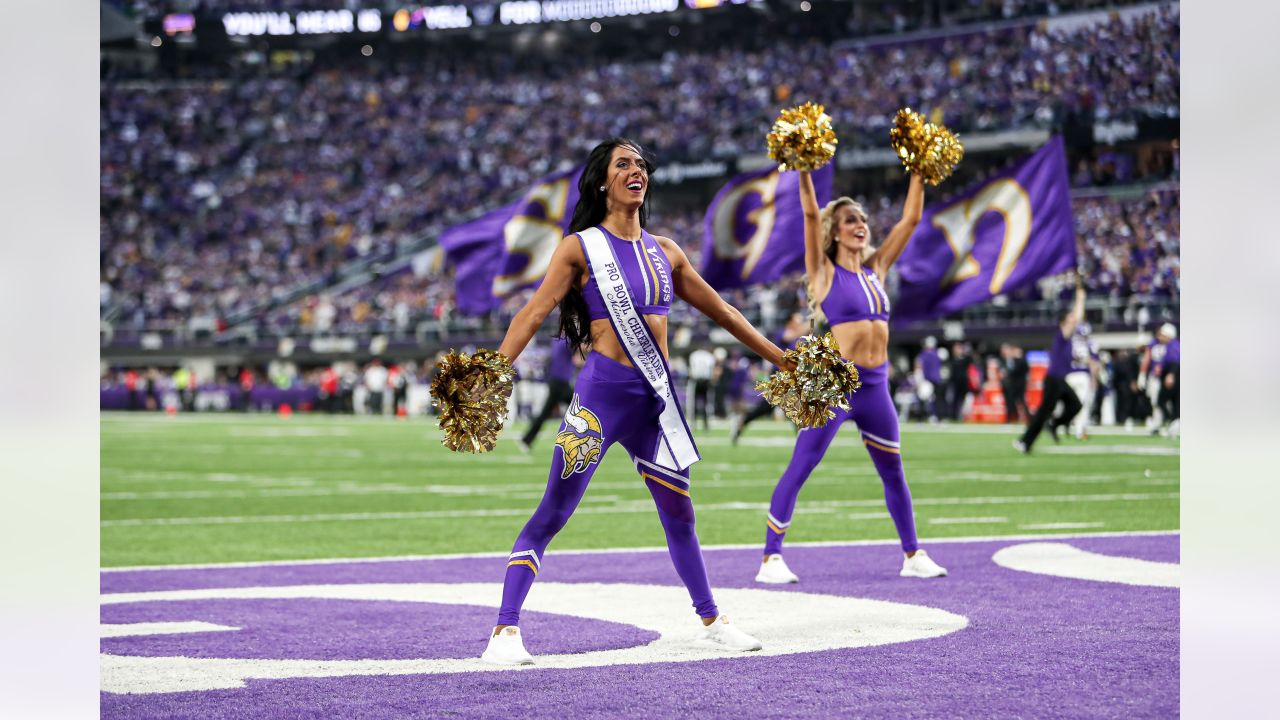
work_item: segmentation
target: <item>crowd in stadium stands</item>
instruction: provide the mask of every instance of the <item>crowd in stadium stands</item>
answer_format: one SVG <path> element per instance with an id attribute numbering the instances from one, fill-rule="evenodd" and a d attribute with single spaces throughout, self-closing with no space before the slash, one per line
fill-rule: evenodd
<path id="1" fill-rule="evenodd" d="M 1112 198 L 1094 198 L 1076 201 L 1076 225 L 1081 244 L 1080 253 L 1088 292 L 1095 297 L 1103 296 L 1112 298 L 1149 297 L 1159 299 L 1176 299 L 1180 297 L 1179 200 L 1177 192 L 1153 192 L 1138 201 L 1123 201 Z"/>
<path id="2" fill-rule="evenodd" d="M 1122 200 L 1104 196 L 1079 198 L 1074 202 L 1079 254 L 1090 298 L 1119 300 L 1134 304 L 1179 299 L 1179 194 L 1175 191 L 1153 191 L 1138 199 Z M 430 273 L 417 276 L 408 269 L 344 293 L 312 295 L 274 311 L 260 330 L 309 334 L 384 334 L 403 337 L 424 331 L 438 337 L 448 332 L 458 319 L 453 310 L 454 280 L 451 274 Z M 806 297 L 802 275 L 796 274 L 768 287 L 726 291 L 722 294 L 752 320 L 771 328 L 793 310 L 804 309 Z M 696 268 L 701 266 L 703 217 L 700 212 L 687 211 L 655 215 L 651 231 L 672 238 L 680 244 Z M 1069 299 L 1075 281 L 1065 275 L 1049 278 L 1016 294 L 1018 299 Z M 482 327 L 503 328 L 528 298 L 529 292 L 515 293 L 484 319 Z M 884 198 L 865 203 L 882 238 L 901 208 Z M 708 321 L 681 302 L 672 307 L 672 325 L 709 326 Z M 890 273 L 890 292 L 896 284 L 896 273 Z"/>
<path id="3" fill-rule="evenodd" d="M 815 98 L 825 102 L 842 130 L 842 144 L 881 146 L 895 109 L 909 103 L 930 111 L 960 133 L 1017 127 L 1053 127 L 1067 113 L 1085 113 L 1100 120 L 1177 113 L 1179 14 L 1175 4 L 1146 15 L 1051 34 L 1037 26 L 930 41 L 837 51 L 816 42 L 776 41 L 765 50 L 709 49 L 595 64 L 534 62 L 509 56 L 427 57 L 410 65 L 374 59 L 301 74 L 185 84 L 104 79 L 101 94 L 101 271 L 103 315 L 124 328 L 180 322 L 217 326 L 282 301 L 299 286 L 332 284 L 345 264 L 365 258 L 391 258 L 406 244 L 510 198 L 537 177 L 584 156 L 601 135 L 633 133 L 669 158 L 701 159 L 761 152 L 761 134 L 780 105 Z M 1152 291 L 1176 274 L 1176 210 L 1163 242 L 1146 229 L 1158 265 L 1164 245 L 1172 241 L 1175 261 L 1151 275 Z M 1135 287 L 1115 253 L 1103 253 L 1098 263 L 1126 277 L 1109 281 L 1122 293 Z M 697 242 L 700 231 L 671 230 L 680 240 Z M 541 112 L 532 124 L 529 113 L 548 108 L 574 108 L 574 112 Z M 1091 178 L 1102 164 L 1084 168 Z"/>

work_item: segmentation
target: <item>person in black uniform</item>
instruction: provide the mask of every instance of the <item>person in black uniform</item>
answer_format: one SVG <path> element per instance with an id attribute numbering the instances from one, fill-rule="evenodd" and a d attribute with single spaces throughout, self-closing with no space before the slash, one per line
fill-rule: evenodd
<path id="1" fill-rule="evenodd" d="M 1003 375 L 1002 380 L 1002 389 L 1005 401 L 1006 413 L 1005 423 L 1012 423 L 1027 419 L 1031 416 L 1025 400 L 1029 370 L 1021 348 L 1009 343 L 1002 343 L 1001 350 Z"/>

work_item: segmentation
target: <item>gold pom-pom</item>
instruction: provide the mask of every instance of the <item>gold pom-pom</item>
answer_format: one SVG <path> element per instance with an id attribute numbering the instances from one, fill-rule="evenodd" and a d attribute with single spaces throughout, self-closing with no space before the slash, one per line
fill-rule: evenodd
<path id="1" fill-rule="evenodd" d="M 763 381 L 757 383 L 756 388 L 768 402 L 782 409 L 788 418 L 801 428 L 816 428 L 824 425 L 836 416 L 831 408 L 849 409 L 849 395 L 861 386 L 857 367 L 842 359 L 835 337 L 829 332 L 821 337 L 805 336 L 799 340 L 795 349 L 784 351 L 783 358 L 796 364 L 795 371 L 779 370 Z"/>
<path id="2" fill-rule="evenodd" d="M 831 118 L 826 114 L 823 106 L 808 102 L 803 105 L 782 111 L 767 136 L 768 156 L 778 164 L 780 170 L 816 170 L 830 162 L 835 153 L 838 141 L 832 127 Z"/>
<path id="3" fill-rule="evenodd" d="M 432 382 L 430 390 L 434 405 L 440 409 L 439 425 L 443 432 L 442 443 L 451 450 L 479 453 L 488 452 L 495 446 L 508 412 L 508 400 L 512 392 L 514 371 L 508 358 L 500 353 L 482 348 L 473 355 L 451 351 L 435 365 L 439 371 Z"/>
<path id="4" fill-rule="evenodd" d="M 919 175 L 925 183 L 935 186 L 948 177 L 963 158 L 963 147 L 957 136 L 944 126 L 924 122 L 923 116 L 905 107 L 896 114 L 894 127 L 890 129 L 891 145 L 908 171 Z"/>

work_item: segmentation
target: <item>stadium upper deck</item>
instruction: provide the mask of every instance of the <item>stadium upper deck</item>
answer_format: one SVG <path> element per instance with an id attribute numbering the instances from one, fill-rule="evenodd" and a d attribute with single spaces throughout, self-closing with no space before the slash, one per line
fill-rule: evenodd
<path id="1" fill-rule="evenodd" d="M 880 146 L 893 110 L 908 103 L 938 114 L 961 133 L 1029 128 L 1058 129 L 1068 116 L 1087 115 L 1099 122 L 1178 113 L 1178 10 L 1167 4 L 1129 18 L 1054 27 L 1033 21 L 991 34 L 958 27 L 950 37 L 843 49 L 798 35 L 766 45 L 747 32 L 740 45 L 710 50 L 673 50 L 656 57 L 618 59 L 584 67 L 564 53 L 541 59 L 391 52 L 340 60 L 324 56 L 303 67 L 220 81 L 104 78 L 101 97 L 102 209 L 102 316 L 120 329 L 192 327 L 214 330 L 245 319 L 288 319 L 308 302 L 273 314 L 266 310 L 294 299 L 300 288 L 320 289 L 342 278 L 349 265 L 375 258 L 390 259 L 469 213 L 505 199 L 540 175 L 581 155 L 599 136 L 626 131 L 657 148 L 665 159 L 730 158 L 758 152 L 762 134 L 777 106 L 794 99 L 821 98 L 833 109 L 844 144 Z M 1159 226 L 1165 255 L 1177 256 L 1176 211 Z M 1169 261 L 1144 255 L 1139 276 L 1169 279 Z M 1082 157 L 1077 184 L 1092 185 L 1100 165 Z M 1133 284 L 1095 279 L 1122 296 L 1137 292 Z M 1134 162 L 1121 151 L 1119 165 Z"/>

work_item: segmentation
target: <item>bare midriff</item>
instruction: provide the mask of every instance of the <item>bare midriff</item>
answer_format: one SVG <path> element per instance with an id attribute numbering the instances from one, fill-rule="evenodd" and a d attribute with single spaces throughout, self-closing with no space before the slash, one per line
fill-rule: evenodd
<path id="1" fill-rule="evenodd" d="M 880 320 L 859 320 L 840 323 L 832 327 L 832 332 L 840 348 L 842 357 L 860 367 L 865 368 L 879 367 L 887 361 L 887 353 L 889 330 L 887 322 Z"/>
<path id="2" fill-rule="evenodd" d="M 590 329 L 592 340 L 592 350 L 627 366 L 633 366 L 614 331 L 609 318 L 600 318 L 591 321 Z M 667 315 L 645 314 L 641 315 L 657 340 L 664 358 L 669 357 L 667 345 Z"/>

